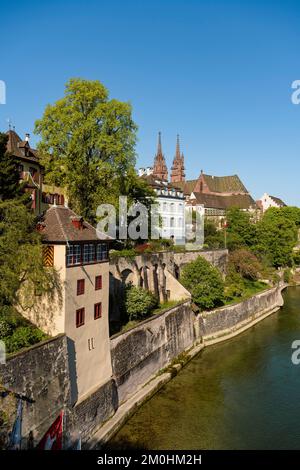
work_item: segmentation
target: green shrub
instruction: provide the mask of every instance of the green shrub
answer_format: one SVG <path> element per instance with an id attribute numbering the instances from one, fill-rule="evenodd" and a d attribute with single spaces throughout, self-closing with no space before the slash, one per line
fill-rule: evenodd
<path id="1" fill-rule="evenodd" d="M 191 262 L 184 267 L 179 281 L 191 292 L 193 300 L 197 306 L 203 309 L 210 309 L 222 305 L 224 301 L 224 283 L 218 269 L 214 267 L 207 261 L 203 258 L 200 255 L 196 260 Z"/>
<path id="2" fill-rule="evenodd" d="M 130 321 L 139 320 L 147 317 L 158 304 L 158 299 L 150 292 L 143 289 L 139 287 L 131 286 L 127 286 L 125 294 L 125 305 L 126 311 Z"/>
<path id="3" fill-rule="evenodd" d="M 243 278 L 248 279 L 255 281 L 259 278 L 262 268 L 261 264 L 258 259 L 249 249 L 245 248 L 241 248 L 232 252 L 229 257 L 229 263 L 233 264 L 236 272 L 240 274 Z"/>
<path id="4" fill-rule="evenodd" d="M 244 281 L 241 275 L 236 271 L 235 267 L 231 262 L 228 266 L 227 270 L 227 274 L 225 284 L 225 297 L 227 301 L 232 300 L 236 298 L 242 297 L 244 293 L 245 287 Z"/>
<path id="5" fill-rule="evenodd" d="M 6 320 L 2 318 L 0 318 L 0 339 L 4 339 L 3 338 L 8 336 L 12 333 L 13 329 L 12 325 Z"/>
<path id="6" fill-rule="evenodd" d="M 116 259 L 120 257 L 124 257 L 128 259 L 134 259 L 137 254 L 135 250 L 133 249 L 124 249 L 122 250 L 111 250 L 109 253 L 110 260 L 111 259 Z"/>
<path id="7" fill-rule="evenodd" d="M 300 266 L 300 251 L 295 251 L 293 254 L 293 261 L 294 265 L 299 266 Z"/>
<path id="8" fill-rule="evenodd" d="M 291 270 L 290 269 L 286 269 L 284 270 L 283 279 L 285 283 L 290 283 L 292 278 Z"/>
<path id="9" fill-rule="evenodd" d="M 5 345 L 6 345 L 6 349 L 8 353 L 12 353 L 17 351 L 23 348 L 28 347 L 45 339 L 46 339 L 46 335 L 38 329 L 31 326 L 21 326 L 16 329 L 12 334 L 4 339 Z"/>

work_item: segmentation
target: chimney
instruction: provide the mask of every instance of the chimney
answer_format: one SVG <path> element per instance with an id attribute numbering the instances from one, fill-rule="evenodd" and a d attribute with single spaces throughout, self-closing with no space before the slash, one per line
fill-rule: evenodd
<path id="1" fill-rule="evenodd" d="M 37 231 L 41 232 L 45 229 L 46 225 L 45 222 L 40 221 L 38 222 L 36 227 Z"/>
<path id="2" fill-rule="evenodd" d="M 70 217 L 70 218 L 73 225 L 76 229 L 81 230 L 83 229 L 83 217 L 77 216 L 74 216 Z"/>
<path id="3" fill-rule="evenodd" d="M 25 136 L 25 141 L 29 143 L 30 138 L 30 134 L 28 133 L 26 133 Z"/>

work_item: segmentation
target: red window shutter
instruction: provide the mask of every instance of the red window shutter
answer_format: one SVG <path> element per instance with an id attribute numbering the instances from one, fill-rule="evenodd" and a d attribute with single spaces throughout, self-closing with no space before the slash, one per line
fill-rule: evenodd
<path id="1" fill-rule="evenodd" d="M 94 305 L 94 318 L 95 320 L 102 317 L 102 304 L 101 302 Z"/>
<path id="2" fill-rule="evenodd" d="M 79 327 L 84 325 L 85 321 L 85 309 L 83 308 L 79 308 L 81 309 L 76 310 L 76 327 Z"/>
<path id="3" fill-rule="evenodd" d="M 102 275 L 98 275 L 97 277 L 96 275 L 95 282 L 95 290 L 99 290 L 102 289 Z"/>
<path id="4" fill-rule="evenodd" d="M 81 280 L 77 280 L 77 295 L 81 295 L 84 294 L 85 288 L 85 280 L 83 279 L 79 279 Z"/>

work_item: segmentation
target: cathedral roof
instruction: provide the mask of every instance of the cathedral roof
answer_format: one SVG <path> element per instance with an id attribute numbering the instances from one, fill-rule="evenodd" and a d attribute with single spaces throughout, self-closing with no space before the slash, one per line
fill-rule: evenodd
<path id="1" fill-rule="evenodd" d="M 175 186 L 181 189 L 185 195 L 190 195 L 193 191 L 197 182 L 197 179 L 193 180 L 181 181 L 179 181 L 173 184 L 177 185 Z"/>
<path id="2" fill-rule="evenodd" d="M 229 196 L 210 194 L 206 194 L 204 193 L 194 192 L 195 200 L 192 199 L 190 202 L 194 206 L 193 201 L 196 201 L 197 204 L 203 204 L 207 208 L 221 209 L 226 210 L 231 208 L 236 207 L 240 209 L 248 209 L 252 206 L 255 206 L 255 202 L 249 194 L 227 195 Z"/>
<path id="3" fill-rule="evenodd" d="M 247 190 L 238 176 L 239 175 L 227 176 L 215 176 L 204 174 L 203 175 L 204 180 L 208 187 L 211 192 L 218 193 L 248 193 Z"/>

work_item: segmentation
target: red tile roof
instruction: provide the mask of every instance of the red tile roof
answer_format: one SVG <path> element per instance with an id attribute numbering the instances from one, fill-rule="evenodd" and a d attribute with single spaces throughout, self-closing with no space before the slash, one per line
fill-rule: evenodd
<path id="1" fill-rule="evenodd" d="M 25 141 L 22 141 L 18 134 L 13 130 L 9 130 L 6 134 L 8 137 L 7 147 L 7 151 L 15 157 L 31 162 L 37 163 L 42 166 L 39 161 L 39 158 L 37 150 L 30 147 L 29 142 Z"/>
<path id="2" fill-rule="evenodd" d="M 96 240 L 108 241 L 112 240 L 112 238 L 103 233 L 98 231 L 89 223 L 83 220 L 82 223 L 82 228 L 76 228 L 73 223 L 72 219 L 82 219 L 73 211 L 67 207 L 61 206 L 52 206 L 46 212 L 40 224 L 40 231 L 43 237 L 43 242 L 60 243 L 88 241 L 98 241 Z"/>

